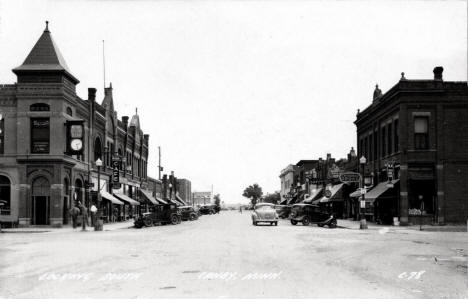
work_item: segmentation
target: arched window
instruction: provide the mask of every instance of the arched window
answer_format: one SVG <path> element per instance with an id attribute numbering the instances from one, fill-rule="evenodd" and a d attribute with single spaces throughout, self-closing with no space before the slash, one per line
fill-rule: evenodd
<path id="1" fill-rule="evenodd" d="M 95 162 L 98 158 L 102 160 L 101 161 L 103 160 L 102 155 L 102 146 L 101 141 L 99 137 L 97 137 L 94 142 L 94 160 Z"/>
<path id="2" fill-rule="evenodd" d="M 0 205 L 1 215 L 10 215 L 11 211 L 10 212 L 11 200 L 10 196 L 11 194 L 11 184 L 9 179 L 5 176 L 0 176 Z"/>
<path id="3" fill-rule="evenodd" d="M 50 185 L 48 180 L 44 177 L 40 177 L 36 179 L 35 179 L 33 183 L 32 190 L 33 188 L 33 195 L 36 196 L 49 196 L 50 192 Z"/>
<path id="4" fill-rule="evenodd" d="M 69 107 L 66 108 L 66 113 L 71 116 L 73 116 L 73 112 L 71 108 Z"/>

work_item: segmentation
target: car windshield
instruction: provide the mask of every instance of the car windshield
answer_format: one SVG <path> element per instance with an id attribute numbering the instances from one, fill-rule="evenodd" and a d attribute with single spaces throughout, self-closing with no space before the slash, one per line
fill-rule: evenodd
<path id="1" fill-rule="evenodd" d="M 262 206 L 258 206 L 257 205 L 256 210 L 259 210 L 266 211 L 274 209 L 270 206 L 266 205 Z"/>

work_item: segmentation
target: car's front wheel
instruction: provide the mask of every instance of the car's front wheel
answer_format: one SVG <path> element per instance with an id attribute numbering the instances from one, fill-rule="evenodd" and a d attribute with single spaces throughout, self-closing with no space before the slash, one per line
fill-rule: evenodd
<path id="1" fill-rule="evenodd" d="M 171 224 L 172 224 L 174 225 L 179 223 L 179 217 L 176 215 L 172 215 L 170 221 L 171 219 Z"/>
<path id="2" fill-rule="evenodd" d="M 328 228 L 336 228 L 337 227 L 337 223 L 335 219 L 334 221 L 331 221 L 328 226 L 330 227 Z"/>
<path id="3" fill-rule="evenodd" d="M 302 220 L 302 224 L 305 226 L 308 226 L 310 223 L 310 221 L 308 217 L 306 217 Z"/>
<path id="4" fill-rule="evenodd" d="M 295 220 L 291 220 L 291 224 L 294 225 L 298 224 L 297 223 L 297 221 Z"/>
<path id="5" fill-rule="evenodd" d="M 153 222 L 151 218 L 145 218 L 143 221 L 145 226 L 149 227 L 153 225 Z"/>
<path id="6" fill-rule="evenodd" d="M 190 214 L 189 220 L 192 221 L 196 220 L 197 218 L 196 214 L 192 213 L 194 214 Z"/>

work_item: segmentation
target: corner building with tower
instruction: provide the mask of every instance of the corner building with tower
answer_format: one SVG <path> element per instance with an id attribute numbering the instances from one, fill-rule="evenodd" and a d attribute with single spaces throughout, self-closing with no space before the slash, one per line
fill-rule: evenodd
<path id="1" fill-rule="evenodd" d="M 72 74 L 52 37 L 47 24 L 44 31 L 24 62 L 13 70 L 17 78 L 17 83 L 0 85 L 0 221 L 6 226 L 50 225 L 59 227 L 70 222 L 69 210 L 74 204 L 81 202 L 88 208 L 100 198 L 104 222 L 127 220 L 149 204 L 140 192 L 141 188 L 146 189 L 148 184 L 147 169 L 149 135 L 143 133 L 137 113 L 131 118 L 124 116 L 119 120 L 114 109 L 112 85 L 105 88 L 105 95 L 101 104 L 96 102 L 96 89 L 89 87 L 86 101 L 76 94 L 76 85 L 80 82 Z M 72 154 L 67 149 L 71 147 L 80 150 L 80 142 L 75 142 L 71 145 L 67 144 L 70 140 L 66 124 L 75 122 L 83 123 L 82 147 L 81 154 Z M 98 191 L 98 175 L 101 186 Z"/>

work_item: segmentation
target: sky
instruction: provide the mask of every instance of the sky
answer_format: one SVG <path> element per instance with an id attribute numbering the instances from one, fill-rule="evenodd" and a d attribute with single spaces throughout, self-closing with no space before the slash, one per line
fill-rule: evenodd
<path id="1" fill-rule="evenodd" d="M 112 83 L 114 90 L 114 104 L 120 118 L 125 115 L 133 116 L 137 107 L 143 132 L 150 135 L 149 175 L 157 178 L 158 146 L 162 149 L 162 162 L 165 172 L 174 171 L 177 177 L 190 179 L 193 191 L 209 191 L 212 187 L 225 203 L 248 202 L 241 194 L 248 185 L 258 183 L 266 194 L 280 189 L 280 170 L 303 159 L 316 159 L 330 153 L 336 158 L 345 158 L 351 147 L 356 147 L 356 129 L 353 123 L 357 109 L 365 109 L 371 102 L 376 83 L 385 92 L 398 82 L 403 71 L 407 79 L 432 79 L 434 66 L 444 66 L 444 80 L 467 81 L 467 5 L 465 1 L 240 1 L 0 1 L 0 84 L 11 84 L 17 80 L 11 70 L 22 63 L 42 33 L 47 19 L 51 33 L 73 75 L 81 81 L 76 90 L 79 96 L 86 100 L 88 87 L 98 88 L 97 99 L 102 102 L 104 85 L 102 46 L 105 39 L 106 84 Z"/>

